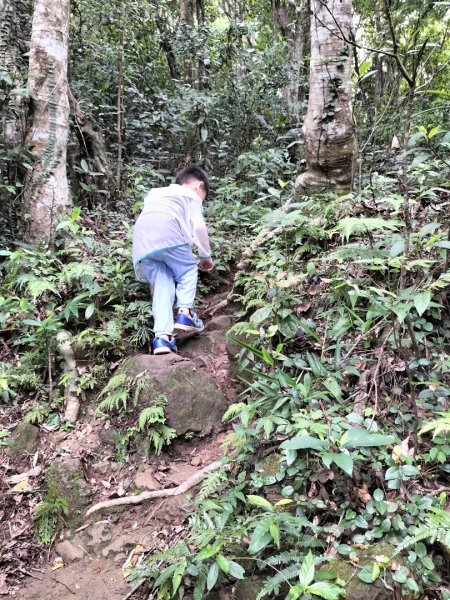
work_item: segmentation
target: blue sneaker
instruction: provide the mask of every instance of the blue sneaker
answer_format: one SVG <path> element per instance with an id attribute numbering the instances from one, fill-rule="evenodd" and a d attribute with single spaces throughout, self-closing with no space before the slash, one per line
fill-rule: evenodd
<path id="1" fill-rule="evenodd" d="M 167 340 L 163 338 L 158 337 L 153 340 L 152 346 L 154 355 L 157 355 L 173 353 L 177 353 L 177 348 L 176 343 L 174 338 L 171 340 Z"/>
<path id="2" fill-rule="evenodd" d="M 204 326 L 203 321 L 199 318 L 195 312 L 191 311 L 189 315 L 178 313 L 175 322 L 174 327 L 175 329 L 187 332 L 193 332 L 195 331 L 200 332 L 204 330 Z"/>

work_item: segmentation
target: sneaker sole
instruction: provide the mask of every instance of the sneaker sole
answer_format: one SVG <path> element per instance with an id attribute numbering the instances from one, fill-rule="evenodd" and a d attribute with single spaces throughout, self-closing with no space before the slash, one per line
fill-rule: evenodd
<path id="1" fill-rule="evenodd" d="M 166 354 L 175 353 L 169 348 L 165 347 L 161 347 L 153 350 L 153 354 L 155 355 L 159 355 Z"/>
<path id="2" fill-rule="evenodd" d="M 200 328 L 193 326 L 186 325 L 180 324 L 175 324 L 173 329 L 177 329 L 186 332 L 194 332 L 194 331 L 198 332 L 202 332 L 203 331 L 205 327 L 203 326 Z"/>

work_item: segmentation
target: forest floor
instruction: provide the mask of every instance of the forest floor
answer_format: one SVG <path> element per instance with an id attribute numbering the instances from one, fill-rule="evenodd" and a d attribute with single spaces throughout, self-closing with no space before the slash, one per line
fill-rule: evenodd
<path id="1" fill-rule="evenodd" d="M 40 451 L 39 464 L 33 468 L 33 457 L 30 453 L 25 459 L 15 460 L 2 448 L 2 493 L 0 535 L 0 563 L 6 568 L 0 576 L 0 594 L 23 600 L 99 600 L 127 598 L 133 586 L 127 580 L 126 566 L 140 564 L 149 554 L 164 550 L 175 541 L 183 538 L 185 517 L 192 511 L 194 490 L 189 494 L 151 500 L 139 505 L 95 513 L 93 517 L 83 520 L 73 532 L 67 529 L 54 536 L 50 545 L 45 547 L 34 540 L 32 516 L 36 505 L 35 493 L 43 490 L 45 469 L 61 460 L 68 471 L 81 464 L 83 471 L 82 493 L 86 498 L 85 509 L 97 502 L 120 497 L 144 490 L 155 490 L 174 487 L 184 482 L 201 469 L 221 457 L 226 432 L 218 428 L 212 435 L 202 438 L 185 436 L 177 439 L 158 456 L 151 455 L 147 461 L 140 453 L 128 454 L 124 463 L 117 462 L 109 434 L 109 422 L 95 417 L 93 406 L 87 406 L 73 432 L 40 430 Z M 205 333 L 180 338 L 181 356 L 191 348 L 190 358 L 209 375 L 213 377 L 229 403 L 235 395 L 230 377 L 225 333 L 231 322 L 232 305 L 213 310 L 228 295 L 228 288 L 207 298 L 199 309 L 200 315 L 207 319 Z M 133 600 L 149 597 L 149 591 L 144 584 L 132 594 Z M 220 331 L 222 343 L 209 343 L 210 327 L 214 330 L 216 342 Z M 208 311 L 215 313 L 208 323 Z M 12 483 L 20 479 L 19 486 Z M 153 360 L 164 360 L 163 356 Z"/>

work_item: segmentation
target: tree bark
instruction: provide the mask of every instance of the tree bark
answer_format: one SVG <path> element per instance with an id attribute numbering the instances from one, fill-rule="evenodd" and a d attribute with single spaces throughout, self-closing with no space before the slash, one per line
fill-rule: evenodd
<path id="1" fill-rule="evenodd" d="M 2 78 L 1 84 L 4 89 L 7 85 L 11 89 L 20 86 L 20 57 L 23 50 L 21 42 L 21 7 L 18 0 L 0 0 L 0 74 Z M 1 116 L 0 136 L 6 148 L 15 148 L 23 142 L 24 124 L 19 116 L 22 111 L 20 97 L 10 98 L 6 105 L 6 109 Z M 8 104 L 13 109 L 8 111 Z"/>
<path id="2" fill-rule="evenodd" d="M 66 167 L 69 115 L 68 82 L 67 72 L 68 66 L 68 35 L 70 8 L 70 0 L 36 0 L 33 15 L 29 67 L 29 85 L 32 95 L 29 117 L 27 143 L 36 160 L 24 190 L 25 206 L 28 217 L 26 237 L 29 242 L 46 246 L 52 246 L 54 242 L 55 228 L 64 211 L 71 205 Z"/>
<path id="3" fill-rule="evenodd" d="M 354 162 L 357 150 L 357 146 L 351 100 L 351 54 L 349 46 L 343 39 L 351 39 L 352 13 L 352 0 L 311 0 L 311 44 L 310 85 L 308 109 L 303 129 L 305 140 L 306 162 L 306 171 L 300 174 L 296 182 L 296 188 L 303 194 L 313 193 L 329 188 L 333 189 L 338 193 L 345 193 L 351 190 L 354 171 Z"/>
<path id="4" fill-rule="evenodd" d="M 282 90 L 282 95 L 286 105 L 289 115 L 298 119 L 300 96 L 301 66 L 308 35 L 306 29 L 308 25 L 309 0 L 301 0 L 297 3 L 287 4 L 281 0 L 274 0 L 273 5 L 273 11 L 276 23 L 288 45 L 286 60 L 289 71 L 289 80 Z"/>

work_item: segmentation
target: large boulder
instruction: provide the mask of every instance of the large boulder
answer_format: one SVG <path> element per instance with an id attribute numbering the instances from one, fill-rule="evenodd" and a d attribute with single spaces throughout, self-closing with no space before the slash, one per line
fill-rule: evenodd
<path id="1" fill-rule="evenodd" d="M 154 398 L 162 394 L 168 399 L 166 410 L 167 425 L 176 430 L 178 436 L 191 432 L 203 437 L 220 429 L 222 425 L 221 419 L 227 407 L 226 398 L 217 386 L 213 378 L 199 369 L 192 361 L 173 354 L 155 356 L 147 355 L 138 355 L 128 358 L 120 368 L 126 369 L 131 376 L 136 376 L 145 372 L 147 376 L 147 382 L 139 397 L 138 408 L 141 409 L 150 404 Z"/>

